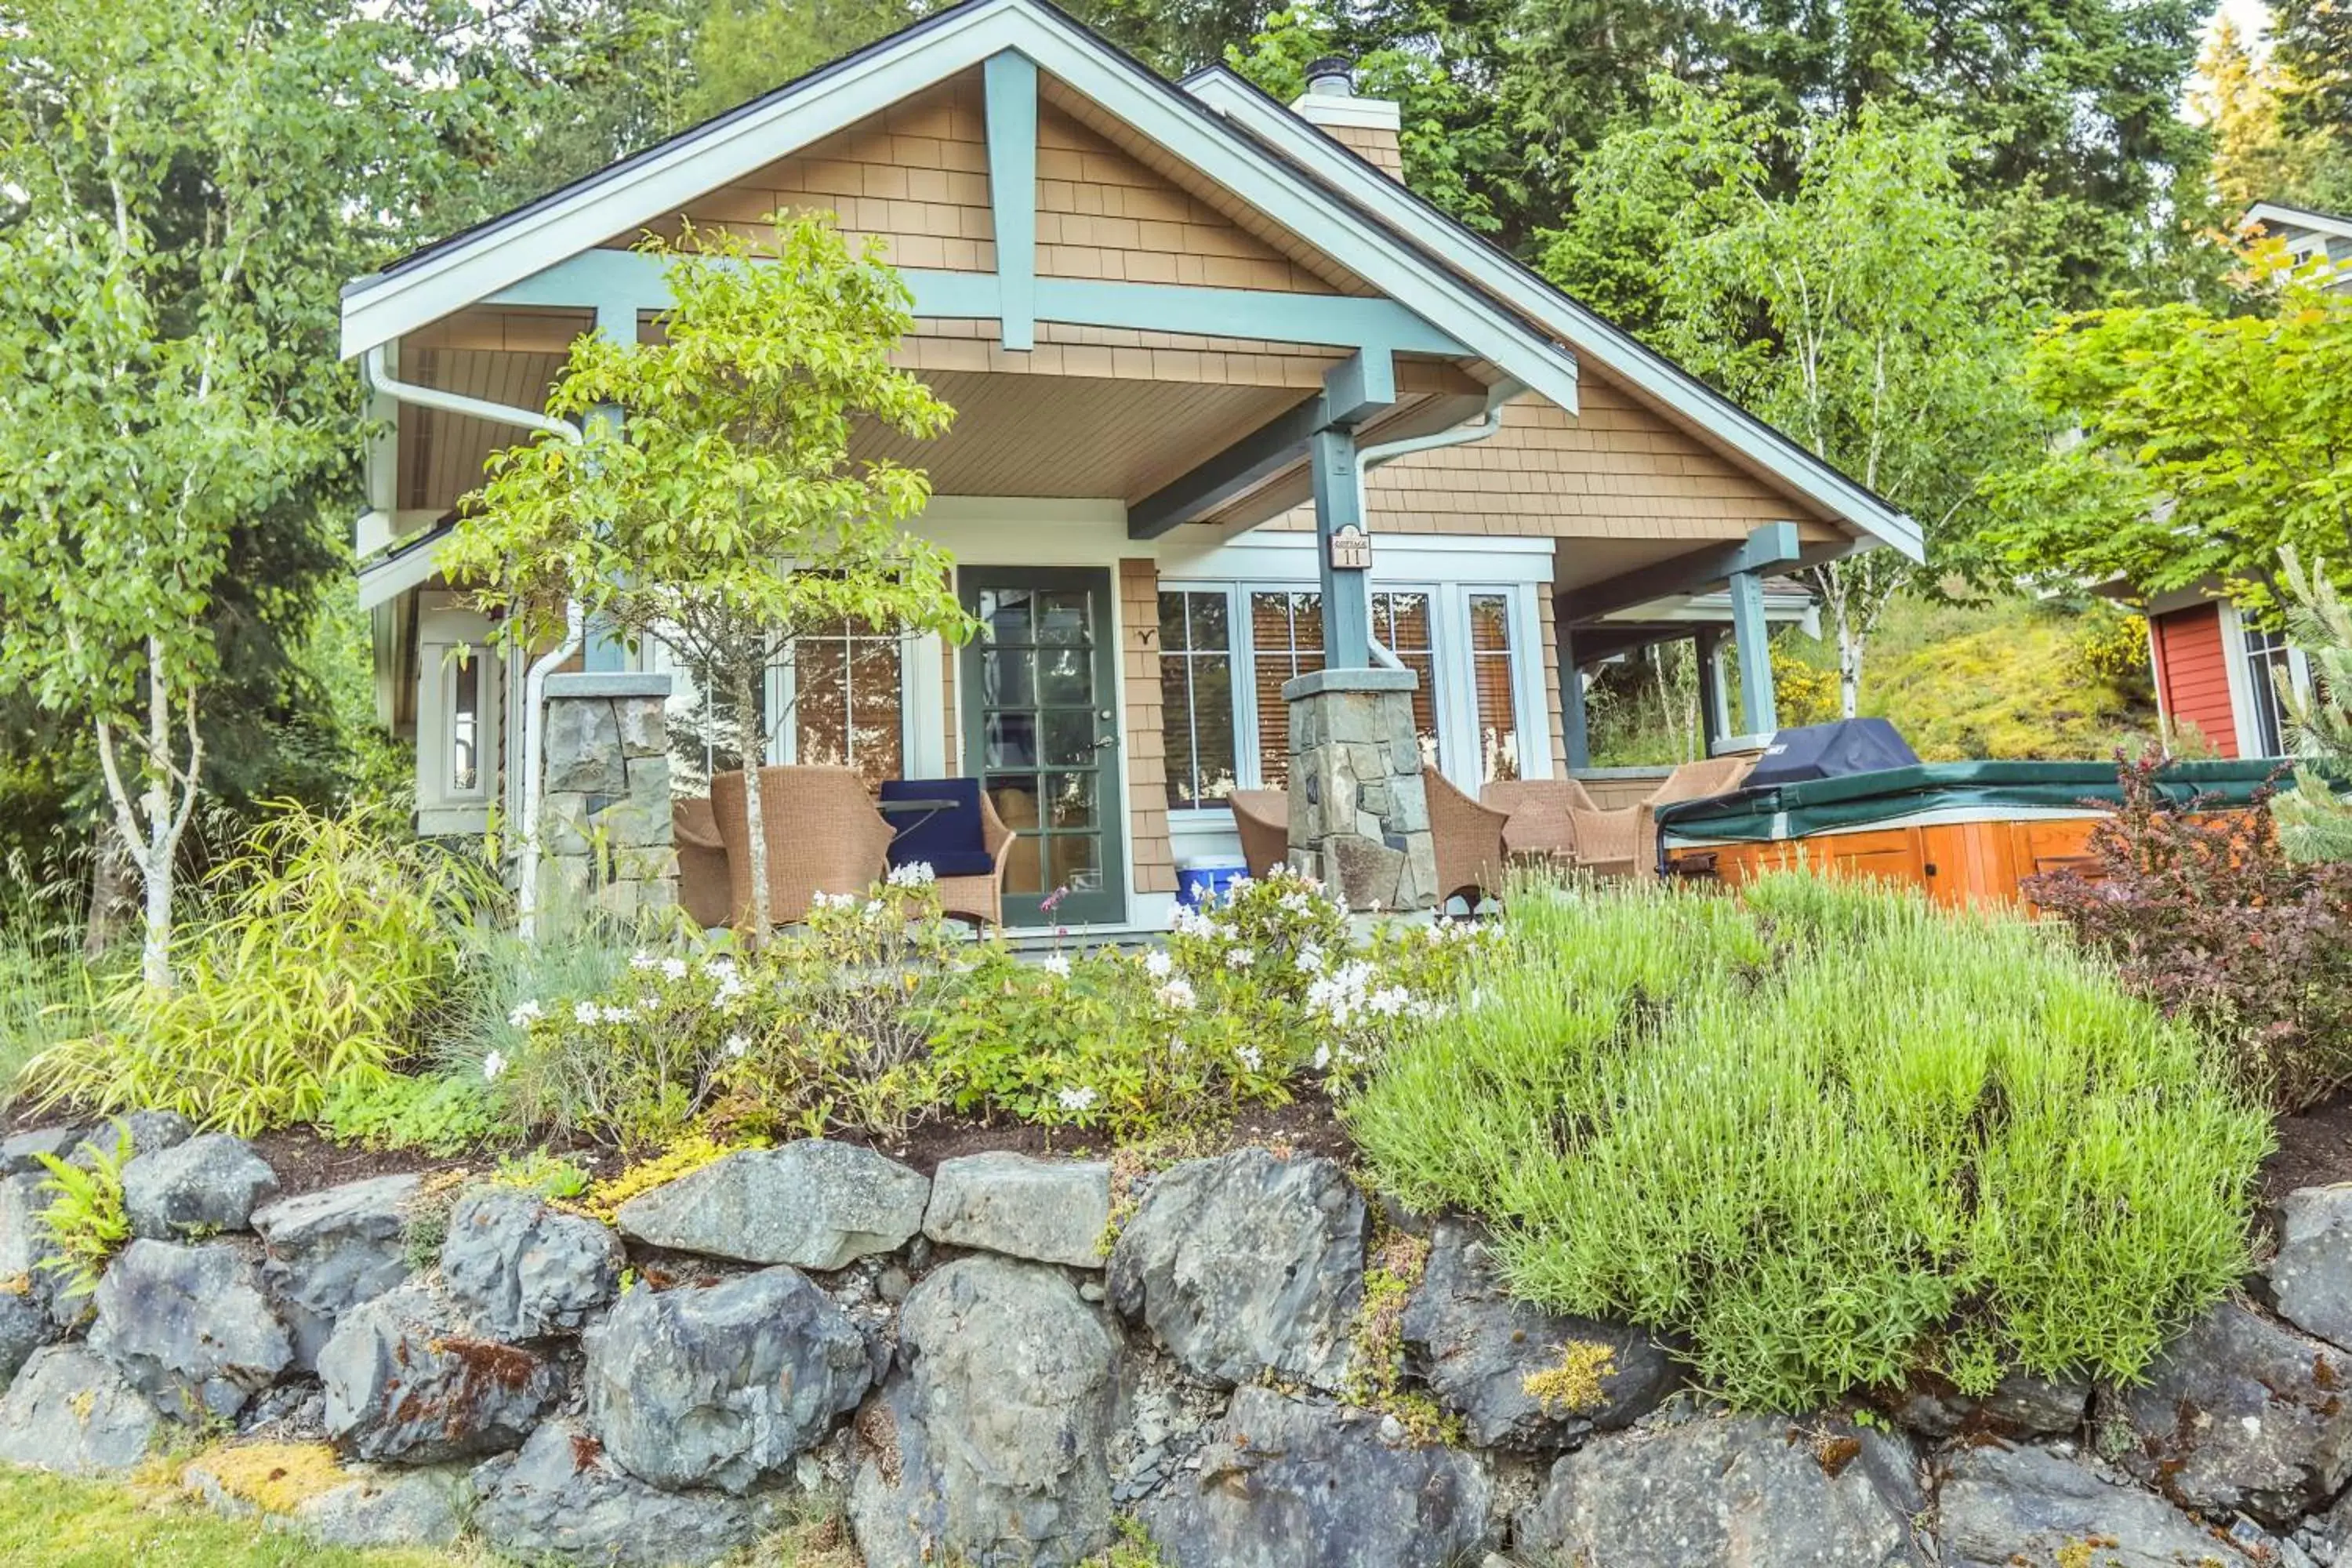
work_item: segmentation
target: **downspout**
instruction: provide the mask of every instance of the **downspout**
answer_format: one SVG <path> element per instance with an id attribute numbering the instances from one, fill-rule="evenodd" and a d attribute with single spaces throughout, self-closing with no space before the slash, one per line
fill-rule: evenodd
<path id="1" fill-rule="evenodd" d="M 1359 448 L 1357 468 L 1358 517 L 1370 516 L 1364 491 L 1365 475 L 1371 469 L 1397 458 L 1425 451 L 1472 444 L 1486 439 L 1501 428 L 1503 405 L 1527 389 L 1521 383 L 1506 377 L 1488 388 L 1485 408 L 1478 417 L 1437 432 Z M 1375 663 L 1391 669 L 1404 669 L 1397 656 L 1375 637 L 1370 639 L 1370 651 Z"/>
<path id="2" fill-rule="evenodd" d="M 535 859 L 541 816 L 543 693 L 546 678 L 578 650 L 584 639 L 584 613 L 576 599 L 566 605 L 566 628 L 562 642 L 530 664 L 524 682 L 523 747 L 520 836 L 525 863 L 518 869 L 517 920 L 519 935 L 527 946 L 534 941 L 539 888 Z M 501 405 L 443 390 L 398 381 L 386 372 L 382 344 L 367 350 L 361 363 L 364 384 L 373 391 L 413 405 L 555 435 L 575 447 L 584 444 L 581 427 L 537 410 Z"/>

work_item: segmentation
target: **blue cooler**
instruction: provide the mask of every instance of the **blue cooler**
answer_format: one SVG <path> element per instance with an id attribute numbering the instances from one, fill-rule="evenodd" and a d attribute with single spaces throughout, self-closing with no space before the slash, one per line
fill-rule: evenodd
<path id="1" fill-rule="evenodd" d="M 1213 904 L 1235 882 L 1247 877 L 1245 866 L 1196 860 L 1179 868 L 1177 896 L 1180 904 L 1198 909 Z"/>

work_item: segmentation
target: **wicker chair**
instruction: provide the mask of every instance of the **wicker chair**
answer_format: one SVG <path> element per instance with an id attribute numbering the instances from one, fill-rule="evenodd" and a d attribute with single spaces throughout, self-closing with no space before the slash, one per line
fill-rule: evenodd
<path id="1" fill-rule="evenodd" d="M 1657 788 L 1636 805 L 1610 811 L 1571 812 L 1578 868 L 1601 875 L 1626 876 L 1656 874 L 1659 843 L 1654 809 L 1663 805 L 1724 795 L 1736 790 L 1755 763 L 1755 753 L 1743 752 L 1678 765 Z"/>
<path id="2" fill-rule="evenodd" d="M 1577 845 L 1572 814 L 1598 809 L 1582 784 L 1574 779 L 1503 780 L 1489 784 L 1480 792 L 1481 804 L 1507 814 L 1504 838 L 1507 854 L 1513 858 L 1573 858 Z"/>
<path id="3" fill-rule="evenodd" d="M 1458 895 L 1475 910 L 1481 899 L 1498 896 L 1504 885 L 1507 859 L 1504 831 L 1507 815 L 1474 800 L 1433 769 L 1423 773 L 1437 873 L 1437 901 L 1440 908 Z"/>
<path id="4" fill-rule="evenodd" d="M 1228 797 L 1249 876 L 1260 879 L 1270 874 L 1276 865 L 1286 862 L 1288 852 L 1288 811 L 1286 792 L 1277 790 L 1236 790 Z"/>
<path id="5" fill-rule="evenodd" d="M 918 859 L 933 865 L 942 913 L 980 925 L 1002 925 L 1003 874 L 1017 835 L 1003 819 L 989 792 L 975 779 L 886 781 L 881 788 L 885 805 L 894 800 L 945 799 L 957 803 L 954 809 L 935 816 L 926 816 L 897 826 L 898 840 L 889 858 L 894 866 Z M 976 867 L 977 855 L 987 858 L 985 869 Z M 977 825 L 977 854 L 970 831 Z"/>
<path id="6" fill-rule="evenodd" d="M 887 876 L 887 851 L 895 833 L 873 805 L 865 783 L 855 771 L 843 767 L 772 766 L 760 770 L 771 921 L 779 925 L 804 921 L 815 893 L 862 892 Z M 726 847 L 730 902 L 736 925 L 749 924 L 752 900 L 744 776 L 740 771 L 714 775 L 710 803 L 719 837 Z"/>
<path id="7" fill-rule="evenodd" d="M 719 836 L 711 803 L 708 797 L 682 797 L 673 801 L 673 833 L 678 869 L 678 907 L 698 926 L 706 930 L 728 924 L 732 909 L 727 848 Z"/>

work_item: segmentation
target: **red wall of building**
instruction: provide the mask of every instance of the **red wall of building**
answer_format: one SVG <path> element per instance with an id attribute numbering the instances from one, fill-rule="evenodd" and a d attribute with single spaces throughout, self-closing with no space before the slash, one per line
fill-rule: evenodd
<path id="1" fill-rule="evenodd" d="M 2155 670 L 2161 704 L 2166 716 L 2176 728 L 2193 726 L 2220 756 L 2235 759 L 2239 753 L 2219 606 L 2205 604 L 2151 618 Z"/>

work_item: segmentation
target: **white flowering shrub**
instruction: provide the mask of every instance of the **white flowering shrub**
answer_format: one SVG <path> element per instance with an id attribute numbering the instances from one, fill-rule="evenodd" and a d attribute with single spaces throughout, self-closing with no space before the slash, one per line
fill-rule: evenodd
<path id="1" fill-rule="evenodd" d="M 1110 949 L 1027 963 L 1003 949 L 990 949 L 933 1031 L 933 1061 L 940 1089 L 959 1110 L 1000 1112 L 1041 1124 L 1099 1127 L 1123 1136 L 1223 1117 L 1245 1102 L 1282 1103 L 1301 1078 L 1347 1076 L 1374 1058 L 1390 1032 L 1408 1018 L 1426 1016 L 1454 992 L 1484 928 L 1451 924 L 1390 929 L 1362 946 L 1352 940 L 1344 906 L 1311 878 L 1285 870 L 1266 879 L 1237 882 L 1223 900 L 1202 910 L 1181 910 L 1165 946 L 1131 953 Z"/>
<path id="2" fill-rule="evenodd" d="M 931 1101 L 925 1021 L 956 976 L 951 961 L 960 937 L 941 917 L 931 879 L 906 872 L 867 895 L 818 896 L 807 923 L 748 955 L 721 943 L 689 951 L 641 951 L 612 984 L 591 997 L 524 999 L 508 1017 L 523 1043 L 483 1058 L 483 1076 L 500 1086 L 523 1121 L 633 1148 L 659 1144 L 714 1118 L 738 1131 L 819 1132 L 832 1126 L 895 1132 Z"/>

